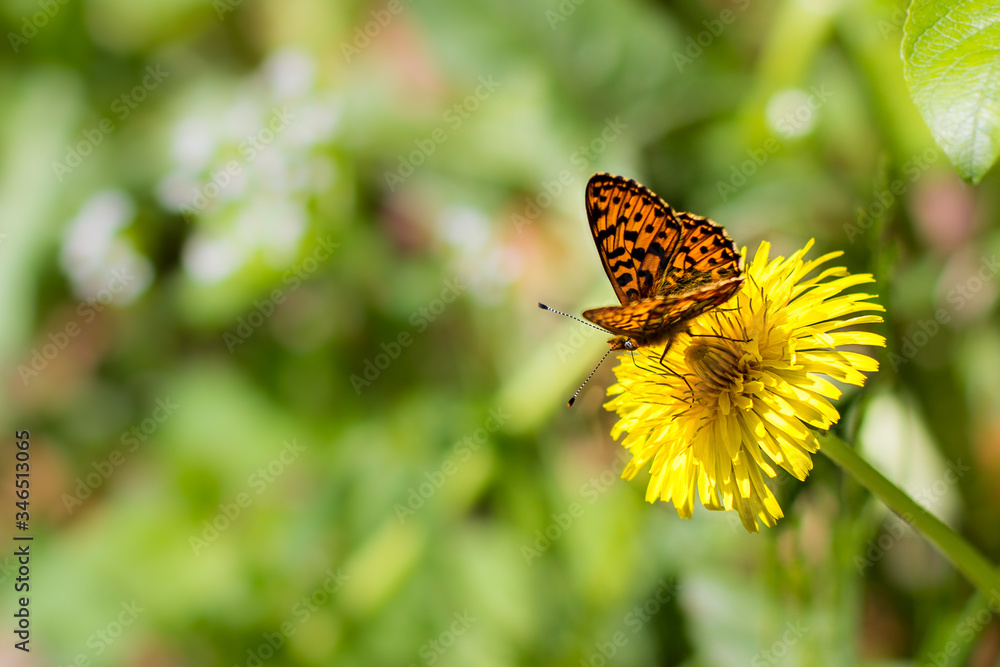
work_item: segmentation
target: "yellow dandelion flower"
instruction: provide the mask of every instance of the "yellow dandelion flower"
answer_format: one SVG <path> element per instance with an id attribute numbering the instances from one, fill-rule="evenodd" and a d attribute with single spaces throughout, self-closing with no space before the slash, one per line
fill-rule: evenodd
<path id="1" fill-rule="evenodd" d="M 607 390 L 612 399 L 604 406 L 620 416 L 611 433 L 616 438 L 628 433 L 622 442 L 633 457 L 621 476 L 629 480 L 651 461 L 646 501 L 670 500 L 683 518 L 691 518 L 696 494 L 707 509 L 737 511 L 746 530 L 756 533 L 759 520 L 771 527 L 784 514 L 761 473 L 775 478 L 777 466 L 803 481 L 812 468 L 811 456 L 820 446 L 810 427 L 826 430 L 841 417 L 830 401 L 840 398 L 841 392 L 829 379 L 860 386 L 879 366 L 873 358 L 841 347 L 849 345 L 886 345 L 882 335 L 845 328 L 883 321 L 878 314 L 851 315 L 865 311 L 884 311 L 871 294 L 841 292 L 854 286 L 875 281 L 870 274 L 849 275 L 844 267 L 828 268 L 808 278 L 817 267 L 843 254 L 837 251 L 809 261 L 803 260 L 813 241 L 788 258 L 769 259 L 769 244 L 763 242 L 746 270 L 743 288 L 726 305 L 692 319 L 688 334 L 678 335 L 661 363 L 663 345 L 643 348 L 622 357 L 615 371 L 618 382 Z"/>

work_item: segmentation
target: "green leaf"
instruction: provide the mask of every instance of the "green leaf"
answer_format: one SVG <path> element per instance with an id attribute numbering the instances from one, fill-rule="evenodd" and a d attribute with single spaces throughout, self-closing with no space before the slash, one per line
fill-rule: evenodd
<path id="1" fill-rule="evenodd" d="M 902 52 L 904 75 L 912 97 L 937 142 L 964 179 L 976 183 L 982 179 L 1000 154 L 1000 1 L 972 1 L 913 0 L 903 30 Z"/>

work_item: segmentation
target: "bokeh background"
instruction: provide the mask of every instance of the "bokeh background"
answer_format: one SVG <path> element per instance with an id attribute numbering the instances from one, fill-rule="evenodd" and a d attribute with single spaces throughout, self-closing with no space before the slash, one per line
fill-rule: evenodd
<path id="1" fill-rule="evenodd" d="M 32 651 L 13 651 L 14 546 L 2 548 L 3 665 L 291 665 L 996 665 L 1000 651 L 1000 625 L 955 569 L 820 454 L 808 481 L 773 480 L 787 518 L 756 536 L 745 533 L 734 514 L 699 511 L 686 522 L 669 505 L 644 503 L 645 472 L 627 483 L 603 401 L 614 363 L 606 363 L 571 410 L 564 403 L 606 348 L 602 334 L 535 308 L 539 300 L 572 313 L 614 302 L 583 215 L 583 186 L 595 170 L 623 174 L 644 182 L 676 207 L 713 217 L 752 252 L 763 239 L 784 255 L 816 238 L 814 254 L 841 249 L 851 271 L 873 273 L 887 312 L 880 372 L 842 400 L 838 433 L 993 559 L 1000 557 L 1000 342 L 997 329 L 997 176 L 965 186 L 933 143 L 904 86 L 899 50 L 905 4 L 856 0 L 661 2 L 392 0 L 388 3 L 317 0 L 5 0 L 0 7 L 0 227 L 0 327 L 3 535 L 14 535 L 13 431 L 31 430 Z"/>

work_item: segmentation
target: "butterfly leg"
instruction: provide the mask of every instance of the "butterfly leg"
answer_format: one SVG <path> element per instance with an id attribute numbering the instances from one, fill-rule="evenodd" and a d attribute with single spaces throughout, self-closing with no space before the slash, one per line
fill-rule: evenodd
<path id="1" fill-rule="evenodd" d="M 698 337 L 707 337 L 714 338 L 731 341 L 732 342 L 740 342 L 744 343 L 751 342 L 750 339 L 743 338 L 739 339 L 735 339 L 727 336 L 718 335 L 714 334 L 691 334 L 691 338 Z"/>
<path id="2" fill-rule="evenodd" d="M 716 338 L 733 342 L 740 342 L 744 343 L 751 342 L 751 340 L 747 338 L 745 328 L 742 322 L 738 323 L 743 332 L 743 338 L 739 339 L 735 339 L 730 337 L 716 334 L 692 334 L 689 327 L 685 332 L 691 337 L 707 337 Z M 717 315 L 715 316 L 716 324 L 721 330 L 722 326 Z"/>
<path id="3" fill-rule="evenodd" d="M 681 379 L 687 387 L 689 391 L 693 393 L 693 390 L 690 384 L 683 375 L 679 374 L 664 363 L 664 358 L 666 353 L 666 349 L 659 361 L 660 366 L 668 373 Z M 639 368 L 651 374 L 658 374 L 658 372 L 650 368 L 645 367 L 635 360 L 634 351 L 630 351 L 633 363 Z M 668 343 L 667 349 L 669 349 L 669 345 Z"/>
<path id="4" fill-rule="evenodd" d="M 673 342 L 673 336 L 667 340 L 664 349 L 659 360 L 660 365 L 666 368 L 664 361 L 665 358 L 672 346 Z"/>
<path id="5" fill-rule="evenodd" d="M 637 361 L 635 360 L 634 351 L 629 351 L 632 358 L 633 363 L 639 368 L 649 373 L 653 374 L 657 373 L 654 370 L 643 366 Z"/>
<path id="6" fill-rule="evenodd" d="M 679 374 L 667 365 L 664 360 L 673 343 L 673 337 L 667 341 L 664 347 L 664 350 L 659 360 L 660 366 L 669 373 L 681 379 L 692 393 L 693 395 L 693 389 L 690 384 L 683 375 Z"/>

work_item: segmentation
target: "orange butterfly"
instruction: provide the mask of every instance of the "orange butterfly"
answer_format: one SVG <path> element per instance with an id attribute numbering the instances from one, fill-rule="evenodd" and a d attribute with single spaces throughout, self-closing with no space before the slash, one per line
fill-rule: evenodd
<path id="1" fill-rule="evenodd" d="M 621 305 L 589 309 L 582 314 L 586 319 L 616 335 L 609 340 L 610 350 L 634 350 L 641 347 L 666 343 L 665 354 L 675 336 L 684 331 L 692 318 L 729 300 L 740 288 L 743 282 L 740 253 L 723 228 L 707 218 L 674 210 L 650 190 L 633 180 L 605 173 L 597 173 L 590 178 L 586 190 L 586 211 L 599 255 Z"/>

